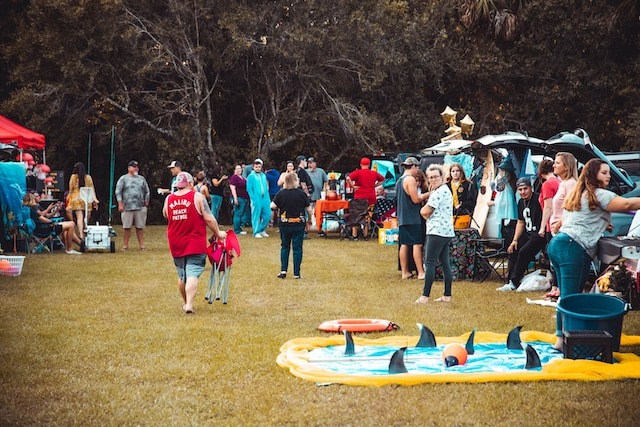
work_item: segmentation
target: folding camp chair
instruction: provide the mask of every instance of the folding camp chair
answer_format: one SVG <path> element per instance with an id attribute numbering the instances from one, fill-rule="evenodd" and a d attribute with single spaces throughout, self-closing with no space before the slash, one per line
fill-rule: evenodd
<path id="1" fill-rule="evenodd" d="M 232 260 L 234 256 L 240 256 L 240 246 L 237 237 L 233 231 L 229 230 L 227 233 L 227 238 L 223 240 L 214 238 L 207 249 L 208 257 L 212 265 L 212 271 L 209 280 L 205 299 L 211 304 L 216 300 L 221 300 L 223 304 L 227 304 L 230 284 L 230 280 Z"/>
<path id="2" fill-rule="evenodd" d="M 515 231 L 516 220 L 504 219 L 501 228 L 502 239 L 476 239 L 477 249 L 475 253 L 475 271 L 484 271 L 485 273 L 479 278 L 481 282 L 487 280 L 494 272 L 502 281 L 506 280 L 508 273 L 508 260 L 509 256 L 507 249 L 513 239 Z"/>
<path id="3" fill-rule="evenodd" d="M 65 246 L 60 237 L 62 230 L 60 225 L 55 223 L 55 222 L 48 227 L 48 231 L 35 229 L 29 236 L 29 252 L 34 254 L 46 252 L 52 254 L 55 248 L 60 246 L 64 251 Z"/>
<path id="4" fill-rule="evenodd" d="M 351 199 L 349 203 L 348 213 L 345 217 L 344 238 L 353 238 L 352 231 L 355 227 L 357 230 L 356 236 L 362 237 L 366 240 L 370 238 L 369 232 L 370 230 L 369 224 L 371 220 L 373 211 L 373 205 L 370 209 L 369 202 L 365 199 Z M 367 232 L 365 235 L 365 228 Z"/>

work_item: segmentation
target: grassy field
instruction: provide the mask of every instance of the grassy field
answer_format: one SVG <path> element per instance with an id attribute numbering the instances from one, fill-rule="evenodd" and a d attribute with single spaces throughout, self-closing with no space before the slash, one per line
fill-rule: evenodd
<path id="1" fill-rule="evenodd" d="M 276 230 L 268 230 L 273 237 L 260 240 L 241 235 L 242 255 L 233 265 L 229 305 L 204 301 L 208 272 L 201 278 L 194 316 L 183 315 L 173 267 L 161 225 L 147 228 L 147 251 L 123 251 L 120 228 L 116 254 L 91 253 L 73 257 L 62 253 L 27 256 L 21 277 L 0 277 L 0 425 L 143 425 L 154 426 L 177 425 L 263 426 L 274 425 L 355 426 L 439 425 L 443 426 L 502 425 L 554 426 L 559 425 L 636 425 L 640 410 L 637 397 L 640 381 L 502 383 L 368 387 L 320 386 L 293 376 L 275 364 L 280 346 L 291 338 L 323 336 L 316 328 L 323 320 L 360 317 L 390 319 L 401 326 L 400 331 L 368 335 L 372 338 L 389 334 L 417 335 L 416 321 L 429 326 L 437 336 L 457 336 L 474 329 L 505 333 L 518 324 L 525 330 L 554 331 L 555 323 L 552 308 L 525 304 L 525 294 L 495 292 L 496 283 L 454 282 L 453 304 L 415 305 L 423 284 L 417 280 L 401 281 L 396 270 L 396 247 L 369 242 L 314 238 L 305 242 L 302 280 L 276 279 L 279 268 L 279 238 Z M 622 330 L 628 334 L 640 335 L 640 312 L 627 313 Z M 437 283 L 431 296 L 440 296 L 443 284 Z M 640 346 L 621 349 L 640 353 Z"/>

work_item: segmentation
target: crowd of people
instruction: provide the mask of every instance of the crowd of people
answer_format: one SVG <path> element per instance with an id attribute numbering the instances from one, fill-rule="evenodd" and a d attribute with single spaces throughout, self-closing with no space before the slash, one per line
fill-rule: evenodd
<path id="1" fill-rule="evenodd" d="M 184 171 L 179 160 L 167 165 L 172 177 L 170 187 L 156 190 L 166 196 L 162 213 L 168 221 L 167 236 L 178 277 L 178 286 L 185 313 L 192 314 L 198 279 L 204 270 L 208 228 L 219 240 L 227 237 L 217 223 L 225 197 L 231 202 L 233 230 L 238 235 L 245 235 L 249 226 L 254 239 L 268 238 L 267 226 L 277 226 L 280 234 L 280 280 L 287 277 L 290 258 L 292 254 L 294 279 L 301 279 L 303 245 L 312 222 L 314 206 L 329 189 L 327 173 L 319 167 L 315 158 L 301 155 L 285 164 L 284 170 L 265 169 L 263 159 L 257 158 L 250 165 L 236 164 L 230 177 L 220 168 L 209 176 L 200 169 L 192 175 Z M 541 253 L 546 253 L 550 261 L 553 287 L 546 296 L 555 299 L 582 291 L 599 237 L 610 225 L 610 213 L 640 210 L 640 198 L 623 198 L 606 189 L 610 179 L 609 165 L 595 158 L 585 164 L 579 176 L 577 160 L 570 153 L 562 152 L 539 163 L 537 176 L 524 176 L 517 179 L 512 161 L 508 156 L 498 165 L 498 173 L 491 187 L 493 195 L 489 204 L 495 204 L 496 219 L 501 225 L 515 223 L 512 235 L 503 235 L 509 257 L 506 283 L 496 289 L 505 292 L 517 290 L 531 262 Z M 420 169 L 420 160 L 408 156 L 401 164 L 403 171 L 396 184 L 396 212 L 399 230 L 398 261 L 402 279 L 423 279 L 423 290 L 416 303 L 429 303 L 438 263 L 442 270 L 444 292 L 435 302 L 451 303 L 453 279 L 449 247 L 457 216 L 473 216 L 478 198 L 478 184 L 467 177 L 461 163 L 429 165 L 425 172 Z M 74 164 L 65 207 L 58 203 L 42 208 L 38 194 L 28 193 L 23 201 L 38 232 L 45 233 L 55 226 L 68 254 L 79 254 L 86 248 L 83 241 L 89 203 L 94 209 L 99 203 L 94 191 L 89 199 L 79 190 L 84 187 L 93 188 L 93 181 L 81 162 Z M 115 194 L 123 226 L 123 250 L 129 250 L 131 227 L 135 228 L 139 249 L 144 250 L 144 232 L 151 193 L 146 179 L 140 175 L 138 161 L 128 162 L 128 171 L 117 180 Z M 364 156 L 359 163 L 359 168 L 347 175 L 346 182 L 353 190 L 355 199 L 363 199 L 372 210 L 384 196 L 384 177 L 371 168 L 371 160 Z M 555 347 L 562 350 L 562 323 L 559 315 L 555 334 L 559 337 Z M 63 221 L 52 220 L 64 210 Z"/>
<path id="2" fill-rule="evenodd" d="M 265 170 L 263 159 L 257 158 L 249 165 L 236 164 L 230 178 L 221 171 L 209 181 L 203 171 L 197 171 L 194 177 L 183 170 L 180 161 L 172 161 L 169 167 L 173 177 L 169 188 L 157 190 L 159 194 L 167 194 L 162 212 L 168 222 L 167 235 L 170 249 L 178 276 L 178 287 L 182 300 L 183 311 L 188 315 L 194 312 L 193 303 L 197 288 L 198 280 L 204 269 L 206 248 L 206 229 L 211 230 L 216 238 L 225 239 L 227 234 L 220 230 L 217 219 L 224 196 L 228 195 L 233 210 L 232 219 L 234 234 L 247 235 L 245 228 L 250 226 L 253 237 L 257 239 L 269 238 L 266 228 L 278 224 L 281 243 L 280 260 L 281 268 L 277 278 L 286 279 L 291 252 L 293 260 L 293 279 L 301 279 L 302 248 L 313 214 L 313 203 L 319 199 L 327 184 L 328 178 L 326 172 L 318 166 L 314 158 L 300 155 L 293 161 L 286 162 L 285 170 L 280 173 L 274 169 Z M 142 211 L 148 203 L 148 190 L 137 189 L 126 182 L 136 175 L 137 162 L 131 161 L 129 173 L 121 178 L 122 192 L 116 192 L 125 228 L 125 216 L 129 216 L 126 199 L 134 199 L 146 205 L 135 210 Z M 135 225 L 140 244 L 143 249 L 143 224 L 139 227 L 135 222 L 136 214 L 131 214 L 133 220 L 127 222 L 127 226 Z M 125 249 L 128 244 L 128 234 L 125 234 Z M 131 197 L 127 196 L 126 189 L 131 190 Z M 228 185 L 228 194 L 224 191 Z"/>
<path id="3" fill-rule="evenodd" d="M 581 292 L 599 237 L 609 225 L 610 213 L 640 209 L 640 198 L 622 198 L 606 190 L 610 177 L 607 164 L 597 159 L 589 160 L 578 177 L 576 160 L 570 153 L 558 153 L 554 160 L 544 159 L 539 166 L 537 177 L 523 177 L 516 179 L 512 162 L 508 158 L 500 163 L 498 175 L 493 186 L 495 204 L 499 205 L 497 222 L 516 221 L 513 236 L 504 236 L 509 257 L 508 280 L 498 291 L 512 291 L 518 288 L 530 263 L 539 253 L 547 251 L 556 287 L 546 296 L 551 298 Z M 443 295 L 433 301 L 451 303 L 453 279 L 449 245 L 454 235 L 454 218 L 459 215 L 473 215 L 477 198 L 477 184 L 468 179 L 461 164 L 430 165 L 424 173 L 417 158 L 409 157 L 402 162 L 403 174 L 396 183 L 397 215 L 399 230 L 399 261 L 402 279 L 418 278 L 424 282 L 417 304 L 429 303 L 438 263 L 442 270 L 444 286 Z M 277 224 L 280 236 L 280 270 L 276 277 L 286 279 L 292 255 L 294 280 L 302 278 L 303 244 L 313 217 L 313 206 L 328 188 L 327 176 L 314 159 L 300 156 L 287 163 L 283 171 L 268 176 L 261 159 L 255 159 L 250 169 L 238 163 L 231 178 L 221 173 L 217 182 L 228 184 L 233 211 L 233 229 L 238 234 L 246 234 L 245 228 L 250 226 L 255 239 L 267 238 L 266 227 Z M 192 313 L 197 282 L 204 269 L 207 227 L 219 239 L 227 235 L 219 228 L 208 189 L 209 183 L 199 170 L 195 178 L 179 169 L 174 177 L 162 211 L 168 222 L 168 241 L 178 276 L 178 286 L 185 313 Z M 380 196 L 379 186 L 385 178 L 370 169 L 370 159 L 362 158 L 359 169 L 349 174 L 347 182 L 354 190 L 354 197 L 365 200 L 373 207 Z M 555 349 L 562 350 L 562 319 L 558 316 Z M 142 210 L 148 202 L 148 188 L 134 192 L 142 196 L 136 210 Z M 129 173 L 120 180 L 133 180 L 138 163 L 131 161 Z M 127 205 L 124 194 L 118 201 L 124 220 Z M 139 230 L 134 213 L 129 223 Z M 170 169 L 182 166 L 178 162 L 171 162 Z M 534 180 L 540 192 L 534 191 Z M 72 234 L 65 239 L 73 240 Z"/>
<path id="4" fill-rule="evenodd" d="M 488 204 L 495 205 L 495 219 L 499 225 L 510 224 L 512 232 L 502 236 L 508 256 L 506 283 L 496 289 L 503 292 L 514 291 L 518 289 L 531 263 L 540 258 L 549 258 L 552 288 L 544 297 L 553 300 L 581 291 L 586 281 L 597 243 L 603 232 L 610 227 L 610 213 L 638 210 L 640 198 L 623 198 L 606 189 L 610 181 L 609 166 L 597 158 L 588 161 L 578 177 L 578 162 L 572 154 L 560 151 L 553 159 L 546 158 L 539 164 L 536 176 L 522 176 L 518 180 L 512 160 L 508 156 L 498 165 L 498 173 L 491 187 L 493 194 Z M 437 265 L 442 269 L 444 292 L 435 302 L 450 302 L 452 298 L 452 274 L 449 244 L 454 234 L 455 218 L 460 215 L 473 215 L 477 199 L 477 184 L 467 179 L 461 164 L 431 165 L 426 169 L 426 180 L 417 158 L 409 157 L 402 163 L 404 172 L 396 184 L 398 222 L 399 226 L 399 263 L 402 279 L 424 279 L 423 292 L 415 303 L 424 304 L 429 302 Z M 561 320 L 558 316 L 556 349 L 562 350 Z M 509 227 L 497 227 L 504 230 Z"/>
<path id="5" fill-rule="evenodd" d="M 83 162 L 78 162 L 74 164 L 68 185 L 68 191 L 64 200 L 51 200 L 48 195 L 35 192 L 28 192 L 23 199 L 23 204 L 29 211 L 28 217 L 33 227 L 32 232 L 34 236 L 43 239 L 54 236 L 58 236 L 58 240 L 62 244 L 67 255 L 81 255 L 86 249 L 84 240 L 86 227 L 92 211 L 98 207 L 99 201 L 96 195 L 92 177 L 87 172 Z M 73 243 L 78 245 L 78 250 L 74 249 Z"/>

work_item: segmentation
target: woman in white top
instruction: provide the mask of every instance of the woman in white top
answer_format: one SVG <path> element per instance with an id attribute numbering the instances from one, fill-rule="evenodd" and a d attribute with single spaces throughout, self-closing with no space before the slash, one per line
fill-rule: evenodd
<path id="1" fill-rule="evenodd" d="M 445 184 L 443 168 L 439 165 L 432 164 L 428 168 L 426 173 L 429 184 L 430 194 L 426 204 L 421 208 L 420 213 L 426 221 L 425 264 L 425 275 L 423 293 L 415 302 L 420 304 L 428 303 L 432 285 L 435 278 L 437 260 L 439 260 L 443 271 L 444 281 L 444 295 L 434 301 L 439 302 L 450 302 L 452 293 L 452 274 L 449 256 L 449 243 L 451 239 L 455 235 L 453 225 L 453 198 L 449 187 Z"/>

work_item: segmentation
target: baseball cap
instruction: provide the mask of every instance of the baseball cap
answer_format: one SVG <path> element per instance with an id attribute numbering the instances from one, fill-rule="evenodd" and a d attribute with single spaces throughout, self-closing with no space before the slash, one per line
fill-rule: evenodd
<path id="1" fill-rule="evenodd" d="M 189 183 L 193 181 L 193 177 L 190 173 L 186 172 L 183 171 L 178 174 L 176 178 L 175 184 L 174 184 L 176 188 L 181 189 L 186 188 L 189 184 Z"/>
<path id="2" fill-rule="evenodd" d="M 139 167 L 139 165 L 137 161 L 133 160 L 132 160 L 128 163 L 128 167 Z"/>
<path id="3" fill-rule="evenodd" d="M 253 163 L 256 164 L 264 165 L 263 164 L 263 160 L 259 158 L 256 158 Z"/>
<path id="4" fill-rule="evenodd" d="M 518 188 L 522 186 L 532 187 L 530 178 L 526 177 L 520 177 L 516 182 L 516 188 Z"/>
<path id="5" fill-rule="evenodd" d="M 296 163 L 298 163 L 302 160 L 306 160 L 306 156 L 302 155 L 298 155 L 295 160 L 296 160 Z"/>
<path id="6" fill-rule="evenodd" d="M 313 157 L 309 157 L 307 160 L 307 162 L 316 162 L 315 158 Z"/>
<path id="7" fill-rule="evenodd" d="M 171 168 L 177 167 L 181 168 L 182 166 L 181 162 L 177 161 L 173 161 L 166 167 Z"/>
<path id="8" fill-rule="evenodd" d="M 369 165 L 371 164 L 371 160 L 369 158 L 365 157 L 364 157 L 360 159 L 360 165 Z"/>
<path id="9" fill-rule="evenodd" d="M 415 157 L 407 157 L 401 164 L 401 165 L 410 166 L 414 165 L 419 167 L 420 163 Z"/>

